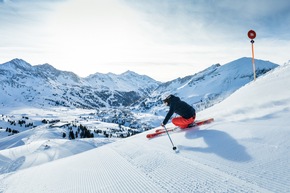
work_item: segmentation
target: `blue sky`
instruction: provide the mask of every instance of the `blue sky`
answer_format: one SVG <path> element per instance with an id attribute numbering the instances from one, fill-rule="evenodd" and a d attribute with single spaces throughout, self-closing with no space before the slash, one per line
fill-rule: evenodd
<path id="1" fill-rule="evenodd" d="M 255 30 L 257 34 L 255 41 L 255 57 L 281 64 L 290 60 L 290 1 L 285 0 L 180 0 L 47 0 L 0 0 L 0 64 L 15 58 L 21 58 L 34 65 L 48 63 L 61 70 L 71 71 L 83 77 L 96 72 L 106 73 L 111 72 L 118 74 L 129 70 L 148 75 L 157 80 L 165 81 L 194 74 L 215 63 L 224 64 L 244 56 L 251 57 L 251 45 L 246 33 L 251 29 Z"/>

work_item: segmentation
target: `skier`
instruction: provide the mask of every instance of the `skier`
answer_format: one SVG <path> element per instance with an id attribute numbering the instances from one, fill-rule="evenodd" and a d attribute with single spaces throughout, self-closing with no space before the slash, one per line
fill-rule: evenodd
<path id="1" fill-rule="evenodd" d="M 183 129 L 187 128 L 193 125 L 195 118 L 196 115 L 195 110 L 194 108 L 185 102 L 180 100 L 180 98 L 176 96 L 172 95 L 168 95 L 163 101 L 166 105 L 170 107 L 170 108 L 164 120 L 161 125 L 161 126 L 165 126 L 173 114 L 174 113 L 181 115 L 172 119 L 172 123 L 177 126 Z"/>

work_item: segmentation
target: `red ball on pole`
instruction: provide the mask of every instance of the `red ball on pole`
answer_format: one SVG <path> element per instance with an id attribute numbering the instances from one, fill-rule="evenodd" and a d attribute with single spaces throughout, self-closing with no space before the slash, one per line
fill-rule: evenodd
<path id="1" fill-rule="evenodd" d="M 256 32 L 254 30 L 250 30 L 248 33 L 248 37 L 251 39 L 254 39 L 256 36 Z"/>

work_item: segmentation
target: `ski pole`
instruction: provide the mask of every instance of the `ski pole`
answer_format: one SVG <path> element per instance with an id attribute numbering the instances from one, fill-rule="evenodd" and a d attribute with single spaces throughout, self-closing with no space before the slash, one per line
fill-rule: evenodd
<path id="1" fill-rule="evenodd" d="M 176 146 L 174 146 L 173 142 L 170 136 L 166 127 L 165 126 L 164 124 L 163 126 L 166 132 L 171 143 L 173 147 L 173 150 L 176 150 Z"/>

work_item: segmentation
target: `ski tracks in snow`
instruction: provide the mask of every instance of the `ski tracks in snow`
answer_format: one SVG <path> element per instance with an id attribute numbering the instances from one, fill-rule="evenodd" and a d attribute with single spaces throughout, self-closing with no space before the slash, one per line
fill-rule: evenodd
<path id="1" fill-rule="evenodd" d="M 128 140 L 120 140 L 115 142 L 80 154 L 74 155 L 72 160 L 70 157 L 16 172 L 9 175 L 0 175 L 0 179 L 3 183 L 0 184 L 0 191 L 5 189 L 5 193 L 15 192 L 32 193 L 46 192 L 63 193 L 77 193 L 114 192 L 123 193 L 132 192 L 136 193 L 147 192 L 145 193 L 156 192 L 160 193 L 167 192 L 261 192 L 265 193 L 270 192 L 265 185 L 265 183 L 274 184 L 277 191 L 279 185 L 250 171 L 247 173 L 248 169 L 247 164 L 237 164 L 223 158 L 217 159 L 217 155 L 207 154 L 209 156 L 198 157 L 198 153 L 191 151 L 181 150 L 178 154 L 173 151 L 167 136 L 159 137 L 158 140 L 148 140 L 139 136 L 133 136 Z M 22 186 L 12 186 L 6 187 L 6 184 L 13 184 L 15 181 Z M 185 145 L 189 145 L 186 141 L 179 143 Z M 285 187 L 281 189 L 285 191 Z"/>
<path id="2" fill-rule="evenodd" d="M 248 181 L 244 180 L 208 165 L 201 162 L 186 158 L 184 152 L 176 153 L 170 149 L 170 144 L 164 146 L 150 140 L 150 143 L 145 141 L 140 147 L 140 141 L 135 143 L 133 139 L 129 143 L 123 143 L 121 142 L 113 144 L 113 149 L 134 166 L 147 177 L 146 181 L 152 181 L 159 187 L 153 191 L 156 192 L 261 192 L 265 193 L 270 191 Z M 126 149 L 130 149 L 130 151 L 126 151 Z M 136 138 L 138 141 L 140 138 Z"/>
<path id="3" fill-rule="evenodd" d="M 154 183 L 154 181 L 149 179 L 142 171 L 138 170 L 128 161 L 114 150 L 108 146 L 105 146 L 86 152 L 87 156 L 82 156 L 82 154 L 75 155 L 75 159 L 66 159 L 66 158 L 35 167 L 31 168 L 28 170 L 23 170 L 16 173 L 6 179 L 2 186 L 5 187 L 5 184 L 10 184 L 17 179 L 17 183 L 22 184 L 20 191 L 19 187 L 11 186 L 5 190 L 5 193 L 21 192 L 26 193 L 52 192 L 57 193 L 78 193 L 82 192 L 86 193 L 105 192 L 111 193 L 112 192 L 125 192 L 123 193 L 132 192 L 155 192 L 159 190 L 158 185 Z M 161 190 L 157 192 L 166 192 Z M 136 183 L 138 188 L 136 190 Z"/>

